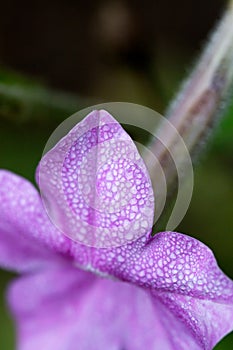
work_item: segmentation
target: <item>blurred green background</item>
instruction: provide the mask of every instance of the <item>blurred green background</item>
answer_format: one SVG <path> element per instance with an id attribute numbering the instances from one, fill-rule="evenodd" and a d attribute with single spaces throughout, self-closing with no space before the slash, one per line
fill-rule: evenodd
<path id="1" fill-rule="evenodd" d="M 0 167 L 9 169 L 33 181 L 35 168 L 41 156 L 45 143 L 56 126 L 64 119 L 74 112 L 88 105 L 105 101 L 127 101 L 145 105 L 163 113 L 169 101 L 174 95 L 181 81 L 187 74 L 206 40 L 207 35 L 220 16 L 227 1 L 214 0 L 186 2 L 145 1 L 56 1 L 27 3 L 14 1 L 1 3 L 0 24 Z M 232 92 L 232 104 L 196 165 L 194 193 L 190 208 L 178 230 L 196 237 L 212 248 L 222 269 L 233 279 L 233 96 Z M 14 350 L 14 325 L 8 313 L 4 297 L 5 289 L 12 275 L 0 270 L 0 349 L 7 350 Z M 215 349 L 221 350 L 233 350 L 233 333 L 224 339 Z M 70 93 L 61 93 L 55 90 L 68 91 Z"/>

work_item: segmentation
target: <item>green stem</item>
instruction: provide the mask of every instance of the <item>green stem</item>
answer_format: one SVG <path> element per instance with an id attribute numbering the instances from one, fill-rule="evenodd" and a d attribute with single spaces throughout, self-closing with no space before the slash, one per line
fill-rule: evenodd
<path id="1" fill-rule="evenodd" d="M 88 105 L 88 101 L 80 98 L 74 95 L 57 91 L 51 90 L 42 85 L 13 73 L 0 69 L 0 119 L 10 119 L 16 122 L 37 121 L 37 122 L 50 121 L 61 121 L 65 118 Z"/>

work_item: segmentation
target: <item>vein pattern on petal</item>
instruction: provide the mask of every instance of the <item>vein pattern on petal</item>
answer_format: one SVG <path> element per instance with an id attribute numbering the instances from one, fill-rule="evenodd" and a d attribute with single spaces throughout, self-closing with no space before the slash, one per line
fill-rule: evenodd
<path id="1" fill-rule="evenodd" d="M 154 197 L 150 179 L 147 169 L 132 140 L 115 119 L 105 110 L 91 112 L 85 119 L 74 127 L 56 146 L 43 156 L 39 168 L 39 185 L 49 215 L 61 231 L 77 242 L 96 247 L 108 247 L 119 246 L 135 240 L 150 231 L 153 225 L 154 203 Z"/>

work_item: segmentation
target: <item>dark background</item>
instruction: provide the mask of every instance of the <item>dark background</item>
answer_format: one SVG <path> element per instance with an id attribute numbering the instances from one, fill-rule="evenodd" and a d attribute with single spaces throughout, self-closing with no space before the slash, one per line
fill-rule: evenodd
<path id="1" fill-rule="evenodd" d="M 209 32 L 219 19 L 227 1 L 214 0 L 202 1 L 121 1 L 31 1 L 29 2 L 11 1 L 1 3 L 0 18 L 0 82 L 7 79 L 9 69 L 13 72 L 10 83 L 19 82 L 19 87 L 23 80 L 13 73 L 18 72 L 51 88 L 69 91 L 82 102 L 81 95 L 97 101 L 128 101 L 146 105 L 163 113 L 169 101 L 175 93 L 181 81 L 190 70 L 206 40 Z M 233 278 L 232 257 L 233 235 L 233 188 L 232 184 L 233 166 L 233 121 L 231 108 L 218 132 L 196 167 L 194 195 L 189 211 L 179 228 L 180 231 L 196 237 L 211 247 L 224 271 Z M 0 93 L 0 167 L 10 169 L 28 178 L 33 181 L 34 171 L 42 153 L 45 142 L 58 123 L 57 117 L 54 111 L 47 115 L 37 113 L 35 118 L 29 113 L 25 119 L 18 112 L 20 107 L 10 109 L 9 113 L 1 113 L 1 91 Z M 0 306 L 0 349 L 9 350 L 14 349 L 13 325 L 6 310 L 3 295 L 7 282 L 12 276 L 4 272 L 0 272 L 1 301 Z M 233 349 L 233 336 L 229 335 L 216 349 Z"/>

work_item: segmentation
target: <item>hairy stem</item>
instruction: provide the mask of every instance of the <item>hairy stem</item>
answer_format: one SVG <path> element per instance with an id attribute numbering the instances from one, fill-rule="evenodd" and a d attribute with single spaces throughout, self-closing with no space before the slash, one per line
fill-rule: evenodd
<path id="1" fill-rule="evenodd" d="M 175 126 L 183 138 L 190 152 L 192 152 L 204 138 L 209 129 L 215 122 L 219 114 L 219 109 L 227 105 L 226 98 L 232 85 L 233 79 L 233 2 L 231 2 L 225 14 L 211 37 L 209 42 L 194 70 L 190 77 L 184 85 L 180 93 L 168 111 L 167 116 L 172 124 Z"/>
<path id="2" fill-rule="evenodd" d="M 145 161 L 148 166 L 156 196 L 156 189 L 160 188 L 157 164 L 159 163 L 162 167 L 166 178 L 168 193 L 173 193 L 180 181 L 180 173 L 184 179 L 193 174 L 190 170 L 188 175 L 186 171 L 188 161 L 187 156 L 187 150 L 193 159 L 196 157 L 197 151 L 204 142 L 218 118 L 222 109 L 228 105 L 226 104 L 233 81 L 233 2 L 231 1 L 227 9 L 212 35 L 207 46 L 204 50 L 191 75 L 183 85 L 177 96 L 172 103 L 166 114 L 167 120 L 172 124 L 162 123 L 156 133 L 158 137 L 152 140 L 149 146 L 152 152 L 145 157 Z M 177 136 L 178 134 L 183 138 L 184 145 Z M 153 157 L 157 158 L 158 162 L 154 162 Z"/>

